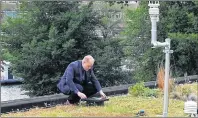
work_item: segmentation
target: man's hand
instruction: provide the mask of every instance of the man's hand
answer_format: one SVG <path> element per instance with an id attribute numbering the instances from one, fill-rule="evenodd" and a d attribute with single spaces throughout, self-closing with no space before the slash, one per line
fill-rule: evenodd
<path id="1" fill-rule="evenodd" d="M 101 89 L 99 92 L 102 98 L 106 98 L 106 96 Z"/>
<path id="2" fill-rule="evenodd" d="M 88 98 L 87 97 L 84 93 L 78 92 L 77 91 L 77 95 L 82 99 Z"/>

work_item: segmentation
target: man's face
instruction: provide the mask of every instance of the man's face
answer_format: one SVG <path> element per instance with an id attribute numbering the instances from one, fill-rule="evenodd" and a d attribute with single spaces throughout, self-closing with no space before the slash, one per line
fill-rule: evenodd
<path id="1" fill-rule="evenodd" d="M 84 62 L 83 65 L 84 70 L 87 71 L 92 68 L 93 64 L 93 63 L 88 62 Z"/>

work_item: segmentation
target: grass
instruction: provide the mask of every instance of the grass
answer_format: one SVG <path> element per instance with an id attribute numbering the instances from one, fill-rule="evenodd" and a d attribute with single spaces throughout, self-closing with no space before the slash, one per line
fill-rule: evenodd
<path id="1" fill-rule="evenodd" d="M 143 109 L 145 112 L 147 117 L 156 117 L 157 115 L 161 115 L 163 112 L 163 96 L 159 97 L 160 98 L 150 97 L 135 97 L 131 95 L 126 95 L 122 96 L 110 97 L 110 100 L 105 103 L 105 106 L 92 106 L 88 107 L 84 105 L 75 106 L 69 105 L 58 105 L 54 107 L 50 108 L 41 108 L 31 109 L 30 111 L 24 112 L 20 112 L 7 114 L 3 114 L 2 117 L 75 117 L 94 117 L 98 116 L 103 117 L 132 117 L 137 115 L 135 114 L 139 112 L 138 111 Z M 183 117 L 188 115 L 184 114 L 183 110 L 184 106 L 184 101 L 180 100 L 173 99 L 169 99 L 169 103 L 168 114 L 169 117 Z M 197 93 L 197 83 L 193 83 L 193 84 L 182 85 L 193 90 L 193 92 Z"/>
<path id="2" fill-rule="evenodd" d="M 197 91 L 198 87 L 198 84 L 196 83 L 192 83 L 194 84 L 183 84 L 176 87 L 176 91 L 185 90 L 187 89 L 187 91 L 189 91 L 193 93 L 197 94 L 198 90 Z M 182 91 L 182 93 L 186 93 L 186 91 Z M 182 90 L 182 88 L 183 88 L 183 89 Z M 185 88 L 186 89 L 184 89 L 184 88 Z"/>

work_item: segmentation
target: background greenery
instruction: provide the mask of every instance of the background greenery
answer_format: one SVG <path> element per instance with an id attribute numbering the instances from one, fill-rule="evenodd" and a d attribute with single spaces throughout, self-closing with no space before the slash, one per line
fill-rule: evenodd
<path id="1" fill-rule="evenodd" d="M 23 88 L 29 91 L 29 94 L 35 96 L 51 94 L 58 92 L 56 86 L 57 82 L 63 74 L 68 64 L 73 61 L 84 58 L 82 57 L 90 53 L 96 60 L 95 67 L 95 74 L 103 86 L 110 86 L 114 85 L 125 84 L 142 81 L 156 80 L 156 76 L 159 65 L 164 63 L 164 54 L 160 48 L 151 48 L 150 37 L 151 24 L 148 12 L 148 2 L 140 2 L 139 6 L 135 9 L 131 9 L 128 3 L 106 2 L 105 10 L 104 8 L 103 11 L 108 13 L 109 9 L 118 10 L 124 13 L 124 18 L 119 22 L 124 23 L 124 27 L 118 37 L 112 36 L 110 34 L 116 26 L 117 22 L 112 23 L 112 21 L 108 20 L 108 15 L 102 15 L 97 11 L 94 10 L 93 2 L 91 2 L 87 5 L 82 6 L 79 2 L 56 1 L 44 2 L 37 1 L 32 2 L 24 2 L 20 5 L 21 17 L 13 18 L 7 18 L 5 22 L 2 25 L 2 30 L 4 33 L 0 41 L 10 45 L 3 45 L 3 59 L 12 62 L 12 70 L 15 75 L 24 78 Z M 189 75 L 198 74 L 198 12 L 198 2 L 193 1 L 183 2 L 160 2 L 160 20 L 158 23 L 158 40 L 163 41 L 168 37 L 172 39 L 171 49 L 175 51 L 171 56 L 171 73 L 173 77 L 182 76 L 185 72 Z M 102 29 L 102 37 L 97 34 L 96 29 L 98 28 Z M 122 66 L 126 66 L 128 70 L 123 69 Z"/>

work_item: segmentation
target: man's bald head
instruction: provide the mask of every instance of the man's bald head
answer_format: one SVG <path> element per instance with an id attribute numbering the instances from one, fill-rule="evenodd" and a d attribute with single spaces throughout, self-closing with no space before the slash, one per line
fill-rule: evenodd
<path id="1" fill-rule="evenodd" d="M 88 71 L 90 68 L 91 70 L 91 68 L 93 65 L 95 61 L 93 57 L 90 55 L 88 55 L 84 57 L 82 61 L 82 65 L 85 70 Z"/>
<path id="2" fill-rule="evenodd" d="M 90 55 L 85 56 L 83 59 L 85 62 L 90 62 L 88 63 L 94 64 L 94 60 L 95 61 L 93 57 Z"/>

